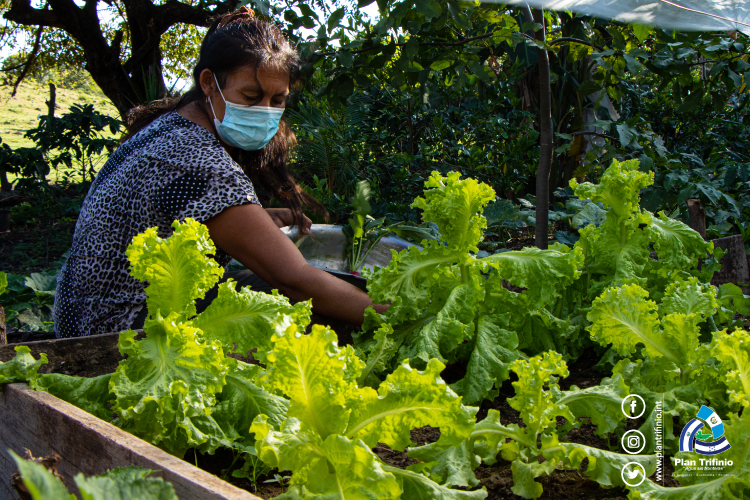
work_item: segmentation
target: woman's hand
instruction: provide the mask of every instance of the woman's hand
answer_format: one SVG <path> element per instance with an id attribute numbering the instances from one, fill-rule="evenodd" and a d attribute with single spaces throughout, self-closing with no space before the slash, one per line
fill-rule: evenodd
<path id="1" fill-rule="evenodd" d="M 293 214 L 291 210 L 286 208 L 267 208 L 265 210 L 276 225 L 280 228 L 294 224 Z M 308 234 L 311 228 L 312 222 L 308 217 L 304 216 L 303 224 L 300 230 L 302 234 Z"/>

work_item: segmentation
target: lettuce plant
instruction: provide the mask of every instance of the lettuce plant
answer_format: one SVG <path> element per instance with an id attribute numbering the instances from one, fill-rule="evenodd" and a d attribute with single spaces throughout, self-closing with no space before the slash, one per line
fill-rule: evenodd
<path id="1" fill-rule="evenodd" d="M 417 198 L 412 206 L 423 210 L 422 219 L 440 227 L 440 241 L 424 242 L 424 249 L 410 248 L 394 254 L 390 265 L 366 273 L 370 295 L 378 303 L 390 302 L 391 306 L 381 318 L 369 311 L 365 328 L 372 332 L 360 340 L 359 346 L 366 354 L 366 367 L 360 382 L 376 385 L 378 381 L 373 375 L 394 368 L 394 360 L 408 358 L 418 367 L 434 357 L 444 363 L 465 359 L 468 363 L 465 377 L 452 386 L 470 405 L 493 395 L 493 386 L 497 387 L 508 377 L 508 364 L 519 356 L 518 348 L 565 348 L 564 336 L 542 332 L 561 331 L 573 337 L 577 331 L 570 323 L 555 317 L 547 310 L 565 287 L 577 278 L 582 259 L 579 251 L 560 246 L 544 251 L 530 248 L 477 259 L 477 244 L 482 240 L 486 222 L 481 209 L 496 196 L 490 187 L 473 179 L 462 179 L 456 171 L 444 177 L 436 172 L 425 182 L 425 198 Z M 506 289 L 508 283 L 527 290 L 516 292 Z"/>
<path id="2" fill-rule="evenodd" d="M 171 484 L 160 478 L 146 477 L 154 471 L 138 467 L 130 466 L 111 470 L 99 476 L 85 477 L 81 472 L 73 478 L 83 500 L 128 500 L 132 499 L 147 500 L 174 500 L 178 499 Z M 22 482 L 33 500 L 74 500 L 78 498 L 75 494 L 70 494 L 63 482 L 43 465 L 31 460 L 26 460 L 18 456 L 11 450 L 10 455 L 14 460 L 19 470 Z"/>
<path id="3" fill-rule="evenodd" d="M 288 491 L 277 498 L 372 498 L 387 499 L 410 498 L 457 499 L 486 498 L 486 490 L 460 491 L 434 481 L 425 475 L 385 465 L 371 450 L 379 441 L 399 451 L 411 444 L 410 430 L 427 425 L 440 426 L 441 434 L 435 446 L 444 447 L 456 446 L 469 437 L 474 428 L 476 408 L 463 406 L 460 399 L 438 376 L 444 367 L 437 359 L 430 360 L 424 371 L 415 370 L 406 361 L 383 381 L 377 391 L 368 387 L 361 388 L 356 384 L 363 365 L 350 345 L 342 349 L 338 347 L 335 332 L 315 324 L 310 335 L 303 335 L 296 324 L 291 323 L 286 330 L 272 336 L 273 349 L 267 355 L 267 368 L 260 378 L 265 388 L 285 395 L 289 400 L 289 408 L 282 425 L 276 425 L 265 415 L 258 416 L 251 427 L 256 439 L 257 456 L 268 465 L 293 472 Z"/>
<path id="4" fill-rule="evenodd" d="M 624 417 L 620 409 L 620 403 L 628 390 L 619 376 L 609 380 L 605 379 L 600 386 L 582 390 L 574 387 L 568 392 L 559 391 L 558 377 L 567 377 L 569 373 L 565 362 L 559 353 L 549 352 L 526 360 L 519 359 L 510 364 L 510 369 L 518 374 L 518 381 L 514 382 L 515 396 L 507 400 L 510 406 L 518 411 L 525 425 L 510 424 L 506 426 L 501 424 L 499 411 L 491 410 L 486 418 L 477 424 L 469 439 L 471 448 L 488 464 L 494 463 L 498 454 L 511 463 L 514 484 L 510 490 L 525 498 L 538 498 L 543 492 L 542 485 L 534 480 L 559 468 L 578 469 L 584 459 L 589 459 L 585 475 L 605 486 L 624 486 L 619 472 L 627 462 L 639 462 L 650 475 L 655 471 L 656 457 L 652 455 L 637 455 L 621 454 L 576 443 L 560 442 L 556 420 L 560 416 L 575 426 L 580 415 L 589 416 L 602 432 L 615 427 Z"/>

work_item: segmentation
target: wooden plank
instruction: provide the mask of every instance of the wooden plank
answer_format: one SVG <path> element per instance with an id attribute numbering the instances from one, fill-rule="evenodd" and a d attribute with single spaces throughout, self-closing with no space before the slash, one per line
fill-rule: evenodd
<path id="1" fill-rule="evenodd" d="M 744 247 L 743 239 L 741 235 L 735 235 L 713 240 L 714 247 L 724 249 L 726 253 L 720 261 L 722 268 L 712 277 L 711 284 L 715 285 L 719 285 L 727 283 L 747 283 L 750 278 L 750 273 L 748 267 L 748 262 Z"/>
<path id="2" fill-rule="evenodd" d="M 11 344 L 0 346 L 0 361 L 7 362 L 15 356 L 15 346 L 20 345 L 25 345 L 29 347 L 33 356 L 38 359 L 41 353 L 46 353 L 48 357 L 48 364 L 43 366 L 38 372 L 43 373 L 58 373 L 70 375 L 91 377 L 114 372 L 119 362 L 122 358 L 117 348 L 119 336 L 118 332 L 101 335 L 82 337 L 31 342 L 20 344 Z"/>
<path id="3" fill-rule="evenodd" d="M 161 471 L 157 475 L 172 483 L 180 500 L 260 500 L 256 496 L 238 488 L 156 447 L 45 392 L 31 390 L 26 384 L 7 384 L 0 394 L 0 498 L 16 498 L 10 486 L 11 475 L 17 468 L 7 452 L 8 447 L 23 457 L 24 448 L 28 448 L 36 456 L 44 456 L 54 452 L 58 453 L 62 458 L 59 470 L 70 490 L 76 491 L 72 478 L 80 472 L 87 476 L 101 474 L 111 468 L 133 465 Z"/>

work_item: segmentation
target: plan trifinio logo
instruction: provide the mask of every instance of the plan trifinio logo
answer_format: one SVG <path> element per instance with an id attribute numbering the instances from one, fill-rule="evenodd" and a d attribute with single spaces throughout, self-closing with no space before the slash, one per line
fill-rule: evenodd
<path id="1" fill-rule="evenodd" d="M 713 409 L 706 406 L 701 406 L 696 418 L 690 420 L 683 430 L 680 437 L 679 447 L 680 451 L 694 451 L 703 455 L 715 455 L 723 452 L 727 450 L 731 447 L 724 434 L 724 425 L 720 418 Z M 702 431 L 705 426 L 709 426 L 710 432 L 705 434 Z"/>

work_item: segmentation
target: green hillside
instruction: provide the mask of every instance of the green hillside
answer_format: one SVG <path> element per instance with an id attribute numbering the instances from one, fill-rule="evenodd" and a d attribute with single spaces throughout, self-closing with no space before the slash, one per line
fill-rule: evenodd
<path id="1" fill-rule="evenodd" d="M 13 147 L 34 146 L 31 141 L 23 137 L 26 130 L 36 127 L 38 120 L 38 115 L 47 113 L 47 106 L 46 102 L 49 98 L 49 86 L 32 80 L 27 83 L 21 83 L 15 96 L 11 98 L 12 86 L 8 85 L 0 86 L 0 136 L 4 142 Z M 66 113 L 73 104 L 77 103 L 94 104 L 95 108 L 102 113 L 117 117 L 117 110 L 107 98 L 98 89 L 86 91 L 57 88 L 56 93 L 56 114 L 60 115 Z"/>

